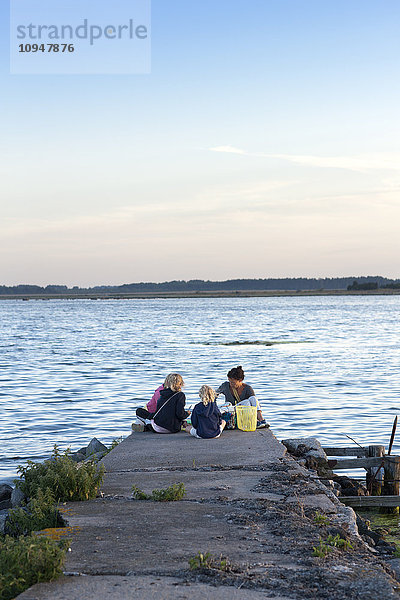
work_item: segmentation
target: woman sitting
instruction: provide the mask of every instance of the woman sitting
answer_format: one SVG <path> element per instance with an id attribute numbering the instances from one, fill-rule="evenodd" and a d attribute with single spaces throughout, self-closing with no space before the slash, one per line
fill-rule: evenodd
<path id="1" fill-rule="evenodd" d="M 184 385 L 184 381 L 180 374 L 172 373 L 167 378 L 163 388 L 160 392 L 160 397 L 157 402 L 157 409 L 151 420 L 152 429 L 157 433 L 164 434 L 180 432 L 184 421 L 190 414 L 184 409 L 186 399 L 185 394 L 181 391 Z"/>
<path id="2" fill-rule="evenodd" d="M 244 383 L 244 372 L 241 366 L 237 366 L 229 371 L 227 375 L 229 382 L 225 382 L 216 390 L 217 394 L 222 393 L 225 397 L 226 401 L 234 405 L 251 406 L 257 406 L 257 428 L 263 428 L 269 426 L 263 417 L 258 400 L 256 399 L 254 389 L 249 385 Z"/>
<path id="3" fill-rule="evenodd" d="M 220 411 L 215 402 L 217 394 L 209 385 L 203 385 L 199 391 L 199 395 L 201 402 L 195 405 L 191 415 L 191 425 L 185 428 L 186 432 L 198 438 L 210 439 L 219 437 L 226 424 L 226 422 L 222 419 Z"/>

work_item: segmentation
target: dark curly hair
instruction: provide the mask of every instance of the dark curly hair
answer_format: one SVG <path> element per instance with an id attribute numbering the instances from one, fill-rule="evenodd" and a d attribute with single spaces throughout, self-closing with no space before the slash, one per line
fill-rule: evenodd
<path id="1" fill-rule="evenodd" d="M 238 366 L 234 368 L 233 368 L 228 372 L 227 377 L 231 379 L 235 379 L 236 380 L 241 381 L 245 378 L 244 372 L 242 366 Z"/>

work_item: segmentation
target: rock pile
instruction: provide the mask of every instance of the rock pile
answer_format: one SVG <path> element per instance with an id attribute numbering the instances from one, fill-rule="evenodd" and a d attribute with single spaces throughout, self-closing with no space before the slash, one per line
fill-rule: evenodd
<path id="1" fill-rule="evenodd" d="M 282 440 L 282 444 L 286 446 L 288 452 L 297 458 L 299 463 L 309 469 L 316 470 L 321 477 L 331 478 L 333 474 L 332 470 L 329 468 L 328 459 L 319 441 L 315 438 L 309 437 L 311 438 L 290 439 Z"/>
<path id="2" fill-rule="evenodd" d="M 289 453 L 296 457 L 298 463 L 307 468 L 317 471 L 321 482 L 333 492 L 340 500 L 340 496 L 364 496 L 369 495 L 367 488 L 357 480 L 344 476 L 335 475 L 329 467 L 328 458 L 319 441 L 315 438 L 303 438 L 299 439 L 292 439 L 282 440 Z M 358 533 L 364 541 L 382 555 L 391 555 L 397 550 L 396 543 L 384 540 L 388 532 L 383 530 L 379 531 L 375 531 L 371 530 L 369 522 L 356 513 L 356 524 Z"/>
<path id="3" fill-rule="evenodd" d="M 359 533 L 362 538 L 368 545 L 373 547 L 382 555 L 391 555 L 396 552 L 397 548 L 396 543 L 388 541 L 384 538 L 391 532 L 389 530 L 381 529 L 373 531 L 370 527 L 370 522 L 357 514 L 357 525 Z"/>
<path id="4" fill-rule="evenodd" d="M 335 475 L 329 466 L 328 458 L 319 441 L 315 438 L 301 438 L 299 439 L 291 439 L 281 440 L 286 447 L 289 453 L 296 457 L 301 465 L 309 469 L 316 470 L 323 483 L 332 490 L 335 495 L 352 496 L 362 496 L 369 495 L 367 488 L 357 480 L 344 476 Z"/>

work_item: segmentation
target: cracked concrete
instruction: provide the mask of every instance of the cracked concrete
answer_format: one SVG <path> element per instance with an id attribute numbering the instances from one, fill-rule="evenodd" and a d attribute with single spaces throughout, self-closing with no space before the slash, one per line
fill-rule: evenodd
<path id="1" fill-rule="evenodd" d="M 83 600 L 87 598 L 112 598 L 116 600 L 126 600 L 132 598 L 144 598 L 151 600 L 242 600 L 244 596 L 249 600 L 290 600 L 289 598 L 275 595 L 271 596 L 262 591 L 237 589 L 233 586 L 212 586 L 205 583 L 186 581 L 172 577 L 142 576 L 129 577 L 106 576 L 102 577 L 80 577 L 68 578 L 64 577 L 54 582 L 47 584 L 39 584 L 19 597 L 20 599 L 31 600 L 47 597 L 53 600 Z M 45 597 L 41 594 L 50 594 Z"/>
<path id="2" fill-rule="evenodd" d="M 227 430 L 218 440 L 198 440 L 183 433 L 170 436 L 162 436 L 150 433 L 134 433 L 103 459 L 106 471 L 102 497 L 90 502 L 68 503 L 63 508 L 72 529 L 71 551 L 67 557 L 65 571 L 76 575 L 64 577 L 52 583 L 36 585 L 19 596 L 19 600 L 39 600 L 119 598 L 153 599 L 186 598 L 305 600 L 313 598 L 332 600 L 370 600 L 399 598 L 398 586 L 385 565 L 377 560 L 357 535 L 339 501 L 314 476 L 296 463 L 268 429 L 251 433 Z M 186 495 L 183 501 L 163 503 L 132 500 L 131 489 L 133 484 L 147 492 L 179 482 L 185 483 Z M 352 542 L 354 550 L 346 552 L 333 548 L 325 559 L 312 557 L 313 547 L 330 534 L 342 536 Z M 211 568 L 192 571 L 188 568 L 188 560 L 200 552 L 229 558 L 226 570 Z M 326 523 L 320 526 L 315 519 L 317 511 L 326 516 Z"/>

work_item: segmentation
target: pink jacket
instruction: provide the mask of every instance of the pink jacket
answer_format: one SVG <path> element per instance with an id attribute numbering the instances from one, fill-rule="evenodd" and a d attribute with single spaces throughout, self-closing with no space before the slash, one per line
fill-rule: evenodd
<path id="1" fill-rule="evenodd" d="M 155 413 L 157 409 L 157 402 L 160 397 L 160 391 L 164 389 L 163 385 L 160 385 L 155 391 L 151 399 L 147 404 L 147 410 L 151 413 Z"/>

